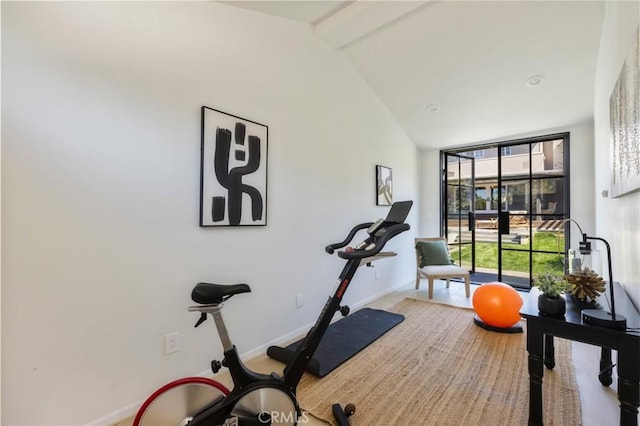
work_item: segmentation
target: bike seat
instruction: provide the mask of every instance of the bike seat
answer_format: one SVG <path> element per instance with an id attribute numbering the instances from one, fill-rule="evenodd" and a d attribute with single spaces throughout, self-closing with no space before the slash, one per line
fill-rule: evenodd
<path id="1" fill-rule="evenodd" d="M 242 293 L 251 292 L 250 287 L 246 284 L 224 285 L 208 283 L 203 283 L 199 283 L 193 288 L 191 296 L 193 301 L 200 304 L 219 304 L 236 294 Z"/>

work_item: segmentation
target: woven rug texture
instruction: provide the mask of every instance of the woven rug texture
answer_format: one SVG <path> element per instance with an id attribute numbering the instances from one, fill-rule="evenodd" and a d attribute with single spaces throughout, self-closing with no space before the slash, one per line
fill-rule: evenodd
<path id="1" fill-rule="evenodd" d="M 497 425 L 528 425 L 529 380 L 527 366 L 526 333 L 508 334 L 487 331 L 473 324 L 473 310 L 409 299 L 405 299 L 388 310 L 405 315 L 405 320 L 323 379 L 305 373 L 297 392 L 301 408 L 320 418 L 335 424 L 331 411 L 332 403 L 354 403 L 357 411 L 350 419 L 354 426 L 385 425 L 432 425 L 436 426 Z M 556 365 L 553 371 L 545 368 L 543 382 L 544 425 L 581 425 L 581 417 L 579 397 L 572 363 L 570 342 L 563 339 L 555 339 L 555 353 Z"/>

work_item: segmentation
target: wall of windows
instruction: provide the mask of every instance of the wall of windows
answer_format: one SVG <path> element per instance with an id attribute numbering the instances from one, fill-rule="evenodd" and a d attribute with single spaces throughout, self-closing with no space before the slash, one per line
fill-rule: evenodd
<path id="1" fill-rule="evenodd" d="M 443 231 L 452 245 L 456 241 L 471 242 L 475 251 L 465 248 L 468 252 L 460 258 L 473 257 L 464 263 L 474 265 L 475 273 L 492 275 L 488 279 L 499 279 L 519 287 L 529 287 L 532 274 L 545 271 L 563 272 L 563 258 L 565 250 L 565 233 L 562 222 L 569 214 L 569 168 L 568 155 L 569 133 L 511 141 L 493 145 L 473 146 L 453 151 L 442 152 L 448 191 L 444 195 L 445 206 L 442 225 Z M 458 213 L 457 229 L 454 229 L 450 212 Z M 455 155 L 469 158 L 473 161 L 457 161 Z M 460 188 L 464 188 L 468 193 L 462 194 Z M 459 222 L 467 220 L 462 227 Z M 451 247 L 455 251 L 461 247 Z"/>

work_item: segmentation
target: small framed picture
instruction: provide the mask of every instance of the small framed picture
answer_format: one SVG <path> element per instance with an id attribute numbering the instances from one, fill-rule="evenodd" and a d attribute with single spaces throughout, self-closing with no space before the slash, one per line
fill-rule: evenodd
<path id="1" fill-rule="evenodd" d="M 267 174 L 267 160 L 268 126 L 203 106 L 202 111 L 201 170 L 200 211 L 200 227 L 231 226 L 266 226 Z"/>
<path id="2" fill-rule="evenodd" d="M 381 165 L 376 165 L 376 205 L 388 206 L 392 205 L 393 201 L 393 190 L 392 173 L 392 169 Z"/>

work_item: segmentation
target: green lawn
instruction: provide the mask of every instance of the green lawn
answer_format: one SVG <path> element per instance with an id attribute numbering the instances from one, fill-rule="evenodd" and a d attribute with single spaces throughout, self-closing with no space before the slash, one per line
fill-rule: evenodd
<path id="1" fill-rule="evenodd" d="M 558 253 L 563 251 L 564 245 L 564 238 L 562 233 L 540 231 L 534 233 L 532 249 L 543 253 L 533 252 L 533 275 L 543 272 L 551 272 L 562 275 L 564 270 L 562 262 L 562 255 Z M 503 251 L 502 262 L 503 271 L 509 271 L 529 273 L 529 266 L 529 244 L 502 244 Z M 476 268 L 497 269 L 498 261 L 498 242 L 476 242 Z M 451 253 L 456 262 L 465 266 L 471 264 L 471 246 L 464 246 L 461 253 L 461 263 L 458 254 L 454 248 Z"/>

